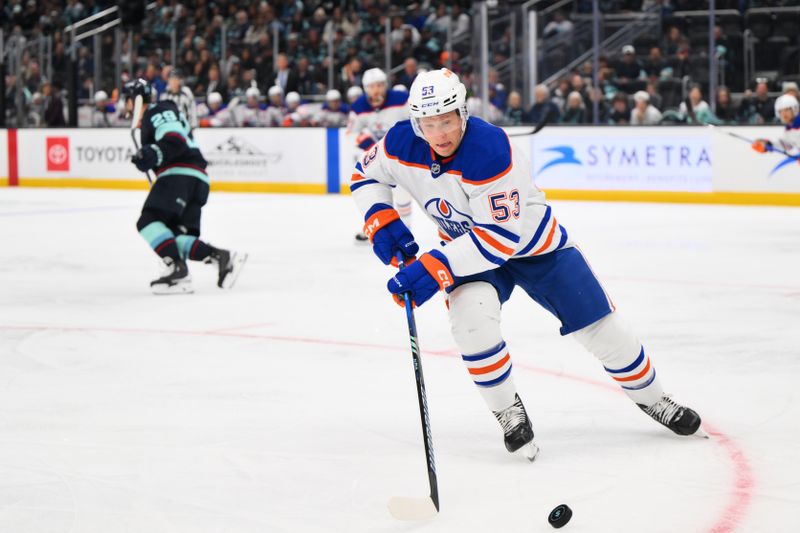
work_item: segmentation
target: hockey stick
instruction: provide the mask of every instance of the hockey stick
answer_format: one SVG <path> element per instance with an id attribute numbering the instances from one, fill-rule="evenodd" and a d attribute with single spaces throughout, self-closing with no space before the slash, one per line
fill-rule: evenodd
<path id="1" fill-rule="evenodd" d="M 756 141 L 727 130 L 724 130 L 712 124 L 707 124 L 707 127 L 717 132 L 725 134 L 729 136 L 746 142 L 752 145 Z M 796 159 L 800 158 L 800 154 L 796 155 L 791 154 L 784 150 L 773 145 L 770 151 L 782 154 L 788 157 Z"/>
<path id="2" fill-rule="evenodd" d="M 403 294 L 409 332 L 412 358 L 415 372 L 416 384 L 426 461 L 430 490 L 430 496 L 426 498 L 392 497 L 388 503 L 389 510 L 393 517 L 399 520 L 420 520 L 430 518 L 436 515 L 439 511 L 438 481 L 434 457 L 426 393 L 416 327 L 411 296 L 408 291 Z M 401 251 L 396 255 L 400 269 L 404 268 L 404 257 Z"/>
<path id="3" fill-rule="evenodd" d="M 687 113 L 692 122 L 697 124 L 699 122 L 696 115 L 694 110 L 693 105 L 689 96 L 687 96 L 684 100 L 685 105 L 687 109 Z"/>
<path id="4" fill-rule="evenodd" d="M 540 120 L 534 127 L 533 129 L 527 132 L 517 133 L 511 134 L 508 136 L 521 136 L 534 135 L 540 131 L 548 124 L 552 117 L 552 107 L 548 107 L 545 112 L 544 116 Z"/>
<path id="5" fill-rule="evenodd" d="M 240 98 L 237 96 L 230 101 L 227 107 L 230 111 L 230 114 L 232 118 L 232 122 L 234 127 L 239 127 L 238 119 L 235 112 L 234 113 L 234 108 L 239 104 Z"/>
<path id="6" fill-rule="evenodd" d="M 139 128 L 138 126 L 140 119 L 140 115 L 143 105 L 143 99 L 141 95 L 137 95 L 135 98 L 130 131 L 132 140 L 137 152 L 141 148 L 136 137 L 136 132 Z M 145 174 L 150 185 L 152 185 L 153 181 L 150 174 L 150 171 L 146 171 Z"/>

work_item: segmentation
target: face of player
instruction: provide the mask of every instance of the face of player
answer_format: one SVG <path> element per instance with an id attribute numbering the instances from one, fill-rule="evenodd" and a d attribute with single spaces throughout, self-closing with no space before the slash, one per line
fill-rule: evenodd
<path id="1" fill-rule="evenodd" d="M 374 107 L 380 106 L 384 101 L 386 97 L 387 85 L 384 83 L 374 83 L 369 85 L 365 89 L 369 102 Z"/>
<path id="2" fill-rule="evenodd" d="M 462 121 L 457 111 L 453 111 L 448 113 L 431 117 L 424 117 L 419 120 L 419 126 L 426 140 L 437 154 L 442 157 L 448 157 L 454 153 L 460 144 L 462 136 Z"/>
<path id="3" fill-rule="evenodd" d="M 168 81 L 168 90 L 173 93 L 176 93 L 180 91 L 181 85 L 181 79 L 177 77 L 171 77 Z"/>
<path id="4" fill-rule="evenodd" d="M 783 124 L 790 124 L 794 119 L 796 115 L 792 108 L 787 108 L 780 111 L 780 119 Z"/>

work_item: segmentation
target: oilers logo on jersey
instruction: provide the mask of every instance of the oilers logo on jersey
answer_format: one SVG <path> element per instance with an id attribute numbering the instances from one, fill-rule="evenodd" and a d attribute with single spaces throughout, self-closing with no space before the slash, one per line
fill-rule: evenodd
<path id="1" fill-rule="evenodd" d="M 469 232 L 474 224 L 472 217 L 455 209 L 447 200 L 440 198 L 434 198 L 425 203 L 425 209 L 430 218 L 434 220 L 442 231 L 452 239 L 454 239 Z"/>

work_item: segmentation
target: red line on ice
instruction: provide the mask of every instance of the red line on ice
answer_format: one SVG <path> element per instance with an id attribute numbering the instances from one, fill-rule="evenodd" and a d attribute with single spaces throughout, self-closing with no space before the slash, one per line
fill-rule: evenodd
<path id="1" fill-rule="evenodd" d="M 743 520 L 751 503 L 754 478 L 749 462 L 741 448 L 727 435 L 714 426 L 704 421 L 703 426 L 714 442 L 724 449 L 733 465 L 735 477 L 735 487 L 724 510 L 707 533 L 732 533 Z M 66 331 L 124 333 L 150 333 L 174 335 L 247 338 L 307 344 L 313 344 L 376 349 L 407 352 L 408 348 L 380 344 L 304 337 L 243 333 L 233 333 L 235 327 L 228 330 L 206 331 L 159 329 L 151 328 L 117 328 L 66 326 L 0 326 L 0 331 Z M 556 378 L 564 379 L 604 389 L 610 392 L 623 393 L 619 387 L 607 382 L 515 362 L 514 366 L 521 369 Z M 456 358 L 460 356 L 457 351 L 449 349 L 435 351 L 423 350 L 424 354 L 442 357 Z M 253 324 L 242 327 L 253 327 L 258 325 Z"/>

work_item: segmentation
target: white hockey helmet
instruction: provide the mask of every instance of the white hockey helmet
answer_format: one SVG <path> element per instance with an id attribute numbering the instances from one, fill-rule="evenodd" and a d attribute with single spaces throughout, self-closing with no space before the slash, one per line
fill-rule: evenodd
<path id="1" fill-rule="evenodd" d="M 800 112 L 800 104 L 794 96 L 790 94 L 784 94 L 776 99 L 775 104 L 775 114 L 778 119 L 780 119 L 780 114 L 782 110 L 788 109 L 792 109 L 795 115 L 798 115 Z"/>
<path id="2" fill-rule="evenodd" d="M 287 92 L 285 100 L 287 105 L 295 104 L 299 104 L 301 100 L 300 94 L 295 91 L 292 91 L 288 93 Z"/>
<path id="3" fill-rule="evenodd" d="M 332 90 L 327 91 L 325 98 L 328 102 L 337 100 L 341 100 L 341 94 L 338 90 L 334 89 L 330 89 Z"/>
<path id="4" fill-rule="evenodd" d="M 408 88 L 405 85 L 401 84 L 397 84 L 392 87 L 393 90 L 403 92 L 408 92 Z"/>
<path id="5" fill-rule="evenodd" d="M 351 86 L 347 91 L 347 98 L 349 102 L 353 102 L 360 97 L 363 93 L 363 89 L 358 86 Z"/>
<path id="6" fill-rule="evenodd" d="M 276 95 L 283 95 L 283 90 L 280 86 L 276 85 L 273 85 L 268 91 L 268 97 L 272 97 Z"/>
<path id="7" fill-rule="evenodd" d="M 101 90 L 98 90 L 94 95 L 94 101 L 96 102 L 100 102 L 107 101 L 108 99 L 108 95 L 105 91 Z"/>
<path id="8" fill-rule="evenodd" d="M 251 87 L 246 90 L 245 94 L 246 98 L 256 98 L 256 99 L 260 98 L 260 92 L 257 87 Z"/>
<path id="9" fill-rule="evenodd" d="M 462 132 L 466 127 L 468 115 L 466 104 L 466 88 L 456 74 L 445 68 L 418 74 L 409 91 L 408 103 L 412 126 L 416 135 L 424 139 L 419 123 L 420 118 L 435 116 L 457 111 L 462 121 Z"/>
<path id="10" fill-rule="evenodd" d="M 218 104 L 222 103 L 223 99 L 220 93 L 218 92 L 211 92 L 207 97 L 207 104 L 211 105 L 212 104 Z"/>
<path id="11" fill-rule="evenodd" d="M 364 88 L 377 83 L 382 83 L 387 84 L 387 76 L 384 71 L 378 68 L 372 68 L 364 72 L 362 79 L 362 84 Z"/>

